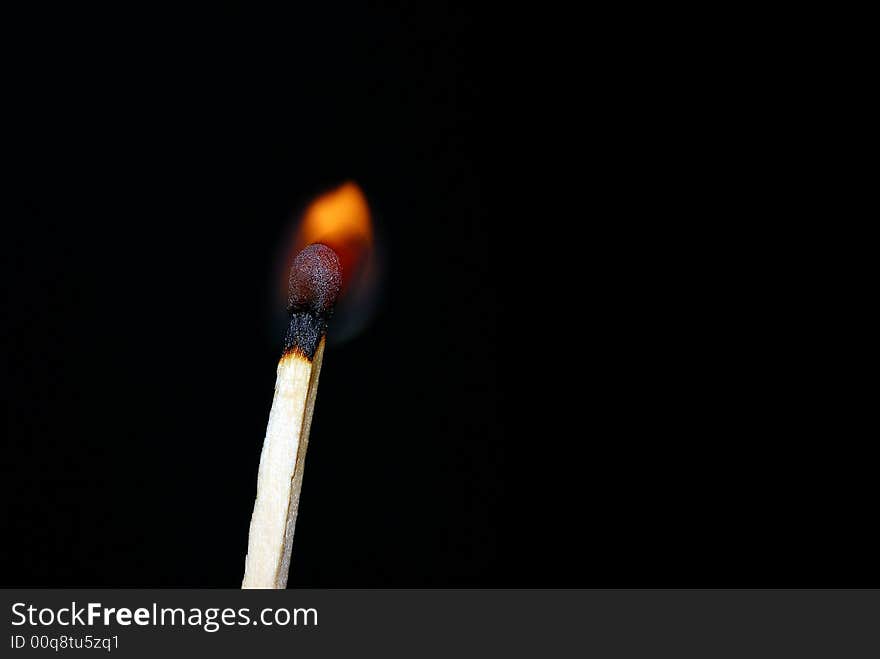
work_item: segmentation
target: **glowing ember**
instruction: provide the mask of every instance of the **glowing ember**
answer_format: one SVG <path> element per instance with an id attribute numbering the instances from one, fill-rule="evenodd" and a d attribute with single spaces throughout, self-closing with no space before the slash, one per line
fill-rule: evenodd
<path id="1" fill-rule="evenodd" d="M 381 249 L 375 233 L 370 209 L 365 194 L 357 184 L 349 181 L 317 197 L 308 204 L 297 221 L 293 232 L 283 244 L 283 252 L 277 265 L 279 312 L 287 306 L 288 279 L 294 259 L 308 246 L 317 243 L 325 244 L 336 252 L 342 269 L 341 289 L 334 311 L 332 331 L 328 333 L 328 340 L 334 343 L 343 342 L 354 336 L 367 325 L 375 309 L 379 294 L 381 275 Z"/>
<path id="2" fill-rule="evenodd" d="M 347 182 L 337 188 L 320 196 L 309 205 L 304 213 L 296 234 L 294 249 L 295 254 L 312 243 L 323 243 L 332 248 L 340 258 L 343 274 L 343 291 L 350 285 L 353 277 L 360 276 L 373 245 L 373 233 L 369 208 L 366 198 L 358 185 L 352 182 Z"/>

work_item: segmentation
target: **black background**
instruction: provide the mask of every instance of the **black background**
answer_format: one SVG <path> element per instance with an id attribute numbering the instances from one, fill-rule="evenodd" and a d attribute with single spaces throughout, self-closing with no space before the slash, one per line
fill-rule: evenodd
<path id="1" fill-rule="evenodd" d="M 649 63 L 630 68 L 626 53 L 584 47 L 560 15 L 537 22 L 488 9 L 425 6 L 363 9 L 343 6 L 280 15 L 223 9 L 197 16 L 48 15 L 29 20 L 15 52 L 14 193 L 24 204 L 6 223 L 8 428 L 4 461 L 3 586 L 235 587 L 241 578 L 258 461 L 281 344 L 273 322 L 275 258 L 294 210 L 327 187 L 351 178 L 364 187 L 384 239 L 387 275 L 378 313 L 364 334 L 327 352 L 312 433 L 289 584 L 293 586 L 856 585 L 872 582 L 868 480 L 854 469 L 832 414 L 791 394 L 809 375 L 789 333 L 773 325 L 785 310 L 752 293 L 752 280 L 709 276 L 726 240 L 738 239 L 728 195 L 714 195 L 698 152 L 691 179 L 669 174 L 682 145 L 664 141 L 667 90 L 638 91 Z M 712 220 L 693 229 L 679 220 L 694 215 Z"/>

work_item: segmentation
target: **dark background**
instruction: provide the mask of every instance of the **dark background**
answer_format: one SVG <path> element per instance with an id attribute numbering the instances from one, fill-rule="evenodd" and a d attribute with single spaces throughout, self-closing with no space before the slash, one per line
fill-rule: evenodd
<path id="1" fill-rule="evenodd" d="M 485 9 L 426 5 L 254 15 L 227 8 L 198 16 L 56 15 L 29 17 L 14 51 L 13 193 L 24 204 L 6 221 L 8 430 L 3 461 L 5 489 L 0 586 L 233 587 L 240 583 L 259 459 L 280 347 L 273 323 L 275 257 L 294 211 L 316 193 L 349 178 L 363 185 L 384 240 L 386 279 L 377 315 L 364 334 L 327 352 L 312 432 L 289 586 L 877 585 L 870 529 L 870 481 L 834 412 L 796 395 L 810 378 L 791 333 L 776 326 L 786 309 L 754 289 L 757 255 L 738 279 L 712 269 L 741 231 L 728 193 L 716 192 L 704 152 L 694 150 L 688 176 L 678 176 L 682 143 L 666 140 L 669 88 L 647 88 L 651 60 L 583 44 L 562 16 L 516 16 Z"/>

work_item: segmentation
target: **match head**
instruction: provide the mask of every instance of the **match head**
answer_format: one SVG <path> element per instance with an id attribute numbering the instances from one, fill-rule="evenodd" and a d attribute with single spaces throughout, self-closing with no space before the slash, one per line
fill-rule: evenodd
<path id="1" fill-rule="evenodd" d="M 331 313 L 341 287 L 342 279 L 342 270 L 339 257 L 333 249 L 321 243 L 314 243 L 301 250 L 294 259 L 290 272 L 289 285 L 288 306 L 291 311 L 308 310 L 319 316 L 328 317 Z"/>

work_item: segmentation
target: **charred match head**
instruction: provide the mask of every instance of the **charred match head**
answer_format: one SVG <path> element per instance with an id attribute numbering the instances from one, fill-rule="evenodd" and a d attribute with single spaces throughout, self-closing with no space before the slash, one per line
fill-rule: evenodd
<path id="1" fill-rule="evenodd" d="M 284 353 L 295 352 L 311 360 L 321 340 L 326 332 L 327 322 L 331 316 L 342 282 L 342 270 L 339 258 L 334 250 L 322 243 L 314 243 L 301 250 L 293 260 L 289 280 L 288 309 L 290 318 L 284 341 Z"/>
<path id="2" fill-rule="evenodd" d="M 294 260 L 290 271 L 288 305 L 289 309 L 309 309 L 318 314 L 330 314 L 341 286 L 342 276 L 340 260 L 335 251 L 324 244 L 316 243 L 308 246 L 298 253 Z"/>

